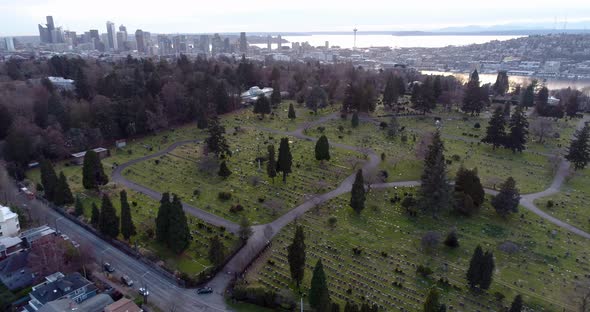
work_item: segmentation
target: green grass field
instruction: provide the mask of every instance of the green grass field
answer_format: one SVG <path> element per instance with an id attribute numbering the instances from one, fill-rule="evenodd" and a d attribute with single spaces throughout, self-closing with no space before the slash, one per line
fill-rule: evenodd
<path id="1" fill-rule="evenodd" d="M 576 283 L 584 277 L 590 267 L 588 261 L 590 242 L 578 239 L 545 222 L 535 215 L 524 210 L 508 219 L 499 218 L 486 203 L 481 212 L 471 217 L 447 215 L 435 220 L 428 216 L 408 217 L 398 203 L 392 205 L 389 200 L 397 194 L 402 197 L 413 189 L 392 189 L 387 191 L 372 192 L 369 196 L 365 210 L 358 216 L 347 206 L 348 194 L 324 204 L 321 208 L 308 213 L 297 222 L 305 229 L 307 251 L 305 287 L 309 285 L 312 269 L 317 259 L 321 258 L 325 268 L 332 298 L 342 303 L 349 299 L 359 303 L 365 300 L 377 303 L 387 310 L 417 311 L 421 309 L 427 292 L 430 287 L 437 285 L 443 293 L 444 302 L 456 310 L 469 311 L 498 311 L 501 305 L 492 294 L 498 292 L 504 294 L 509 302 L 518 293 L 523 295 L 528 306 L 550 311 L 573 310 L 572 296 Z M 291 241 L 295 223 L 285 228 L 273 239 L 272 246 L 249 272 L 247 279 L 254 285 L 262 285 L 275 290 L 293 286 L 290 281 L 288 264 L 286 258 L 286 247 Z M 475 294 L 467 288 L 465 276 L 469 260 L 477 243 L 494 253 L 496 268 L 492 287 L 487 293 Z M 441 236 L 441 243 L 450 229 L 456 229 L 459 237 L 460 247 L 453 250 L 441 244 L 432 250 L 425 250 L 420 243 L 422 235 L 428 231 L 437 231 Z M 415 272 L 418 265 L 425 265 L 435 271 L 430 278 L 418 277 Z M 506 243 L 515 245 L 517 251 L 513 253 L 502 252 L 499 247 Z M 327 220 L 331 215 L 337 219 L 336 225 L 331 229 Z M 441 278 L 447 278 L 451 285 L 442 286 L 436 283 Z M 362 255 L 354 255 L 351 250 L 356 247 L 362 249 Z M 394 286 L 394 282 L 401 283 L 402 287 Z M 549 233 L 555 229 L 555 236 Z"/>

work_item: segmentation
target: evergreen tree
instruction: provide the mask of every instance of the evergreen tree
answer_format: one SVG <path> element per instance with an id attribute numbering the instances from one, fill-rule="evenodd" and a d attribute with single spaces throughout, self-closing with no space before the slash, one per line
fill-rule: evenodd
<path id="1" fill-rule="evenodd" d="M 528 132 L 528 123 L 525 111 L 523 110 L 522 106 L 518 106 L 515 110 L 510 119 L 509 124 L 510 132 L 507 138 L 507 144 L 510 149 L 514 152 L 522 152 L 526 148 L 525 145 L 527 140 Z"/>
<path id="2" fill-rule="evenodd" d="M 340 307 L 338 303 L 332 302 L 331 304 L 330 311 L 333 312 L 340 312 Z"/>
<path id="3" fill-rule="evenodd" d="M 353 302 L 347 301 L 344 310 L 344 312 L 359 312 L 359 309 L 357 305 Z"/>
<path id="4" fill-rule="evenodd" d="M 208 258 L 211 263 L 216 266 L 222 264 L 225 258 L 225 248 L 222 241 L 219 237 L 218 235 L 214 235 L 210 240 L 209 245 Z"/>
<path id="5" fill-rule="evenodd" d="M 574 117 L 577 113 L 579 109 L 579 101 L 578 94 L 576 93 L 572 93 L 568 98 L 567 100 L 565 109 L 567 116 L 572 117 Z"/>
<path id="6" fill-rule="evenodd" d="M 479 76 L 476 69 L 471 75 L 469 81 L 466 86 L 464 94 L 463 101 L 462 110 L 473 115 L 476 113 L 479 114 L 485 102 L 480 85 Z"/>
<path id="7" fill-rule="evenodd" d="M 500 185 L 500 190 L 498 194 L 491 201 L 492 205 L 496 211 L 500 216 L 505 217 L 509 214 L 513 212 L 517 212 L 520 199 L 520 195 L 518 189 L 516 188 L 516 184 L 515 180 L 510 176 L 505 182 Z"/>
<path id="8" fill-rule="evenodd" d="M 296 228 L 295 234 L 292 243 L 287 248 L 288 254 L 287 256 L 289 264 L 290 269 L 291 277 L 295 282 L 298 289 L 300 286 L 300 284 L 303 279 L 304 275 L 306 255 L 305 251 L 305 247 L 303 227 L 299 225 Z"/>
<path id="9" fill-rule="evenodd" d="M 218 175 L 224 178 L 225 178 L 229 177 L 232 173 L 228 167 L 225 160 L 221 163 L 218 173 Z"/>
<path id="10" fill-rule="evenodd" d="M 486 251 L 484 254 L 482 263 L 480 283 L 480 288 L 484 290 L 488 290 L 491 285 L 494 271 L 495 267 L 494 261 L 493 254 L 492 252 Z"/>
<path id="11" fill-rule="evenodd" d="M 288 114 L 288 118 L 292 120 L 296 119 L 296 113 L 294 108 L 293 103 L 290 103 L 289 105 Z"/>
<path id="12" fill-rule="evenodd" d="M 503 109 L 503 116 L 505 120 L 509 120 L 510 118 L 511 109 L 511 105 L 510 101 L 508 101 L 504 104 Z"/>
<path id="13" fill-rule="evenodd" d="M 439 295 L 438 291 L 436 287 L 432 287 L 429 292 L 425 301 L 423 311 L 426 312 L 439 312 L 441 307 Z"/>
<path id="14" fill-rule="evenodd" d="M 494 149 L 505 144 L 506 140 L 506 134 L 505 129 L 506 123 L 505 114 L 501 107 L 497 107 L 492 116 L 489 122 L 486 132 L 486 136 L 482 140 L 483 143 L 491 144 Z"/>
<path id="15" fill-rule="evenodd" d="M 168 235 L 170 224 L 171 205 L 170 200 L 170 195 L 168 192 L 164 192 L 160 201 L 160 205 L 157 216 L 155 221 L 156 225 L 156 239 L 161 243 L 166 243 L 168 239 Z"/>
<path id="16" fill-rule="evenodd" d="M 83 215 L 84 213 L 84 208 L 82 202 L 79 197 L 80 196 L 76 196 L 75 201 L 75 208 L 74 215 L 78 217 Z"/>
<path id="17" fill-rule="evenodd" d="M 351 123 L 352 127 L 355 128 L 359 126 L 359 117 L 357 112 L 354 112 L 352 116 Z"/>
<path id="18" fill-rule="evenodd" d="M 103 196 L 98 227 L 100 232 L 105 235 L 111 238 L 116 238 L 119 233 L 119 219 L 116 214 L 116 211 L 109 197 L 105 194 Z"/>
<path id="19" fill-rule="evenodd" d="M 323 160 L 330 160 L 330 148 L 328 140 L 326 136 L 322 135 L 318 140 L 316 143 L 315 148 L 315 156 L 316 160 L 322 161 Z"/>
<path id="20" fill-rule="evenodd" d="M 84 158 L 82 171 L 83 175 L 83 185 L 85 189 L 95 189 L 99 187 L 97 186 L 108 184 L 108 176 L 104 173 L 104 169 L 102 165 L 101 161 L 97 153 L 91 150 L 86 152 Z"/>
<path id="21" fill-rule="evenodd" d="M 228 156 L 231 156 L 231 152 L 229 146 L 225 137 L 225 128 L 220 124 L 218 118 L 213 118 L 215 119 L 210 120 L 208 130 L 209 135 L 205 142 L 206 143 L 208 152 L 211 152 L 215 154 L 217 158 Z"/>
<path id="22" fill-rule="evenodd" d="M 395 138 L 397 136 L 400 127 L 399 124 L 397 117 L 395 115 L 393 116 L 392 116 L 390 121 L 387 126 L 387 136 L 391 139 Z"/>
<path id="23" fill-rule="evenodd" d="M 458 212 L 469 215 L 475 211 L 475 209 L 480 207 L 484 200 L 485 194 L 483 187 L 477 174 L 477 169 L 470 170 L 461 166 L 458 171 L 455 181 L 455 197 L 456 201 L 455 206 Z"/>
<path id="24" fill-rule="evenodd" d="M 259 95 L 254 105 L 254 110 L 252 111 L 256 114 L 260 114 L 263 119 L 265 115 L 265 114 L 269 114 L 271 113 L 271 109 L 270 102 L 266 96 L 262 95 L 260 97 Z"/>
<path id="25" fill-rule="evenodd" d="M 446 210 L 451 205 L 451 189 L 446 174 L 446 165 L 444 155 L 444 145 L 441 139 L 439 131 L 434 134 L 432 142 L 429 146 L 424 162 L 424 168 L 421 177 L 421 187 L 419 191 L 419 205 L 423 211 L 430 211 L 435 218 L 439 212 Z"/>
<path id="26" fill-rule="evenodd" d="M 353 210 L 358 214 L 365 208 L 366 192 L 364 185 L 364 181 L 362 169 L 359 169 L 356 174 L 355 179 L 352 186 L 351 193 L 350 205 Z"/>
<path id="27" fill-rule="evenodd" d="M 455 230 L 449 232 L 444 242 L 445 245 L 449 247 L 454 248 L 459 247 L 459 243 L 457 235 Z"/>
<path id="28" fill-rule="evenodd" d="M 274 185 L 274 179 L 277 175 L 277 164 L 275 156 L 275 152 L 274 145 L 273 146 L 272 144 L 267 146 L 268 153 L 267 172 L 268 176 L 272 179 Z"/>
<path id="29" fill-rule="evenodd" d="M 58 178 L 53 166 L 49 160 L 43 159 L 40 163 L 41 183 L 43 187 L 45 198 L 49 201 L 54 202 L 54 197 L 55 192 L 58 182 Z"/>
<path id="30" fill-rule="evenodd" d="M 542 116 L 546 116 L 548 114 L 547 110 L 548 106 L 549 90 L 544 85 L 539 91 L 536 98 L 536 110 L 538 114 Z"/>
<path id="31" fill-rule="evenodd" d="M 291 173 L 292 159 L 292 155 L 290 151 L 289 142 L 288 138 L 282 138 L 280 142 L 278 158 L 276 172 L 282 172 L 283 176 L 283 182 L 286 183 L 287 175 Z"/>
<path id="32" fill-rule="evenodd" d="M 277 107 L 281 102 L 281 95 L 280 86 L 279 82 L 275 80 L 272 85 L 273 87 L 273 91 L 271 95 L 271 104 L 273 107 Z"/>
<path id="33" fill-rule="evenodd" d="M 167 236 L 167 244 L 170 249 L 177 254 L 180 254 L 187 249 L 190 243 L 190 231 L 188 225 L 186 216 L 179 197 L 174 193 L 171 205 L 170 203 L 169 220 L 169 226 Z"/>
<path id="34" fill-rule="evenodd" d="M 322 87 L 318 85 L 314 85 L 316 86 L 313 86 L 306 99 L 306 107 L 314 111 L 316 115 L 319 108 L 324 108 L 327 106 L 328 102 L 327 94 L 326 93 Z"/>
<path id="35" fill-rule="evenodd" d="M 252 234 L 253 232 L 252 228 L 251 228 L 249 220 L 244 216 L 241 217 L 239 224 L 238 237 L 243 241 L 247 241 Z"/>
<path id="36" fill-rule="evenodd" d="M 471 258 L 469 267 L 467 273 L 467 279 L 468 283 L 471 288 L 475 288 L 481 281 L 482 267 L 484 261 L 484 257 L 483 250 L 479 244 L 474 251 L 474 253 Z"/>
<path id="37" fill-rule="evenodd" d="M 136 230 L 132 218 L 130 206 L 127 199 L 127 194 L 125 190 L 122 190 L 120 193 L 121 221 L 121 234 L 125 240 L 129 240 L 131 236 L 136 234 Z"/>
<path id="38" fill-rule="evenodd" d="M 60 174 L 57 185 L 55 189 L 54 198 L 54 203 L 59 206 L 66 205 L 74 203 L 74 199 L 69 186 L 66 178 L 62 171 Z"/>
<path id="39" fill-rule="evenodd" d="M 564 157 L 569 161 L 574 164 L 575 170 L 584 169 L 587 165 L 590 160 L 590 147 L 589 143 L 590 135 L 590 127 L 586 124 L 580 131 L 576 131 L 575 135 L 570 144 L 567 155 Z"/>
<path id="40" fill-rule="evenodd" d="M 442 76 L 438 75 L 434 77 L 433 84 L 433 95 L 435 100 L 438 100 L 442 93 L 441 77 Z"/>
<path id="41" fill-rule="evenodd" d="M 498 72 L 496 81 L 494 85 L 493 86 L 494 93 L 498 95 L 505 95 L 507 92 L 509 88 L 509 81 L 507 73 L 507 71 L 503 70 Z"/>
<path id="42" fill-rule="evenodd" d="M 536 81 L 533 81 L 531 84 L 526 87 L 523 93 L 522 93 L 520 106 L 527 107 L 532 107 L 534 104 L 535 95 L 534 92 L 536 85 Z"/>
<path id="43" fill-rule="evenodd" d="M 214 90 L 213 97 L 213 98 L 215 105 L 217 114 L 223 114 L 228 112 L 231 111 L 231 100 L 229 95 L 227 91 L 226 92 L 225 83 L 223 82 L 219 82 L 221 83 L 218 83 Z"/>
<path id="44" fill-rule="evenodd" d="M 98 208 L 95 203 L 92 203 L 91 216 L 91 223 L 93 227 L 98 229 L 98 227 L 100 219 L 100 212 Z"/>
<path id="45" fill-rule="evenodd" d="M 436 107 L 436 99 L 434 95 L 433 83 L 433 79 L 428 76 L 422 84 L 414 84 L 412 91 L 412 97 L 411 99 L 414 105 L 414 108 L 418 110 L 423 112 L 423 114 L 430 111 Z"/>
<path id="46" fill-rule="evenodd" d="M 322 300 L 322 296 L 327 294 L 328 298 L 327 299 L 329 302 L 329 292 L 326 279 L 322 263 L 320 258 L 315 265 L 311 281 L 311 284 L 308 297 L 310 306 L 314 308 L 319 308 Z M 324 297 L 324 301 L 326 300 Z"/>
<path id="47" fill-rule="evenodd" d="M 509 310 L 509 312 L 521 312 L 523 308 L 523 300 L 521 295 L 519 293 L 514 299 Z M 584 310 L 583 312 L 585 312 Z"/>

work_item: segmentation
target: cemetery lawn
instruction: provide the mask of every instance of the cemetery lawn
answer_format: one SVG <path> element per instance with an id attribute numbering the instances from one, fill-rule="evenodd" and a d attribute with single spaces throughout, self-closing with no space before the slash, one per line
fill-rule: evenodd
<path id="1" fill-rule="evenodd" d="M 358 217 L 348 205 L 349 193 L 308 212 L 296 222 L 304 227 L 307 256 L 304 283 L 305 292 L 309 286 L 313 268 L 318 258 L 322 259 L 332 299 L 344 305 L 347 298 L 360 303 L 365 299 L 377 303 L 386 310 L 420 311 L 429 288 L 436 285 L 442 293 L 443 302 L 454 310 L 469 311 L 499 311 L 501 306 L 509 305 L 516 294 L 522 294 L 528 307 L 550 311 L 574 310 L 574 286 L 583 280 L 590 269 L 589 259 L 590 241 L 576 237 L 521 208 L 520 212 L 505 219 L 500 218 L 490 207 L 488 199 L 480 212 L 469 218 L 446 213 L 436 221 L 431 216 L 408 217 L 398 203 L 392 205 L 389 199 L 415 190 L 402 188 L 370 192 L 365 209 Z M 286 227 L 273 239 L 271 247 L 256 261 L 247 276 L 250 285 L 258 285 L 279 291 L 285 288 L 295 288 L 290 278 L 286 247 L 290 244 L 295 227 L 294 222 Z M 465 276 L 471 256 L 477 244 L 494 253 L 496 267 L 491 290 L 478 294 L 468 289 Z M 441 244 L 429 251 L 421 246 L 421 238 L 428 231 L 439 232 Z M 453 250 L 442 244 L 447 233 L 453 228 L 457 230 L 460 246 Z M 415 272 L 418 265 L 428 266 L 435 272 L 428 278 L 419 277 Z M 495 291 L 504 294 L 507 298 L 500 304 L 494 296 Z M 328 220 L 332 215 L 337 220 L 334 227 L 329 226 Z M 353 255 L 353 248 L 362 249 L 361 255 Z M 438 282 L 440 278 L 448 279 L 450 286 Z"/>
<path id="2" fill-rule="evenodd" d="M 585 231 L 590 231 L 590 207 L 588 203 L 590 202 L 590 168 L 578 171 L 573 171 L 571 178 L 567 178 L 559 193 L 536 200 L 535 203 L 539 208 L 561 220 L 577 227 Z M 553 206 L 547 203 L 552 200 Z"/>
<path id="3" fill-rule="evenodd" d="M 156 159 L 150 159 L 133 165 L 123 171 L 125 177 L 135 182 L 161 192 L 169 191 L 180 195 L 183 201 L 201 209 L 206 210 L 229 220 L 238 221 L 245 215 L 252 224 L 265 224 L 275 219 L 315 195 L 327 192 L 335 188 L 364 161 L 364 156 L 357 152 L 331 147 L 331 160 L 323 163 L 317 161 L 314 154 L 315 142 L 289 137 L 291 152 L 293 156 L 292 173 L 288 176 L 286 185 L 282 181 L 280 172 L 274 182 L 267 176 L 265 160 L 258 168 L 257 156 L 266 158 L 268 144 L 273 144 L 277 155 L 281 136 L 265 132 L 242 128 L 234 134 L 230 132 L 226 136 L 233 155 L 225 160 L 232 173 L 228 178 L 219 177 L 217 161 L 213 161 L 203 153 L 204 143 L 194 143 L 181 146 Z M 231 199 L 222 199 L 219 195 L 221 191 L 231 194 Z M 243 211 L 230 211 L 231 206 L 242 205 Z"/>

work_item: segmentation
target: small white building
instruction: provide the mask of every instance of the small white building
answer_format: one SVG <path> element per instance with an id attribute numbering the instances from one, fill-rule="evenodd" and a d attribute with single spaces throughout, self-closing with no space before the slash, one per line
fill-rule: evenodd
<path id="1" fill-rule="evenodd" d="M 75 81 L 71 79 L 66 79 L 62 77 L 55 77 L 49 76 L 47 79 L 51 82 L 54 87 L 60 90 L 69 91 L 74 91 L 75 89 Z"/>
<path id="2" fill-rule="evenodd" d="M 20 228 L 18 217 L 18 214 L 11 211 L 9 207 L 7 207 L 0 205 L 0 238 L 5 237 L 13 237 L 18 235 Z"/>

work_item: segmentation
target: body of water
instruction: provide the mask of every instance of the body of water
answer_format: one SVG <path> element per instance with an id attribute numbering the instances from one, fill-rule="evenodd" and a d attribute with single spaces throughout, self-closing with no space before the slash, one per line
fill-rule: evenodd
<path id="1" fill-rule="evenodd" d="M 457 46 L 473 44 L 480 44 L 495 40 L 508 40 L 521 37 L 523 36 L 451 36 L 444 35 L 438 36 L 404 36 L 382 35 L 367 35 L 357 34 L 356 48 L 379 47 L 406 48 L 411 47 L 421 47 L 430 48 L 443 47 L 451 45 Z M 352 48 L 354 44 L 354 37 L 352 33 L 348 35 L 325 34 L 319 35 L 297 36 L 286 36 L 282 37 L 290 42 L 282 44 L 290 46 L 294 42 L 307 42 L 315 47 L 320 46 L 324 46 L 327 40 L 330 46 L 338 46 L 342 48 Z M 266 48 L 266 44 L 255 44 L 262 48 Z M 273 44 L 271 48 L 276 49 L 278 44 Z"/>
<path id="2" fill-rule="evenodd" d="M 571 87 L 580 90 L 587 88 L 590 88 L 590 80 L 573 80 L 569 79 L 547 78 L 548 79 L 531 77 L 513 76 L 509 76 L 509 82 L 522 85 L 527 85 L 534 79 L 545 84 L 549 90 L 553 90 Z M 434 71 L 422 71 L 423 74 L 432 75 L 446 75 L 444 76 L 452 75 L 465 82 L 469 81 L 469 74 L 465 73 L 458 73 Z M 495 83 L 497 75 L 493 74 L 479 74 L 481 84 L 491 83 L 491 84 Z"/>

